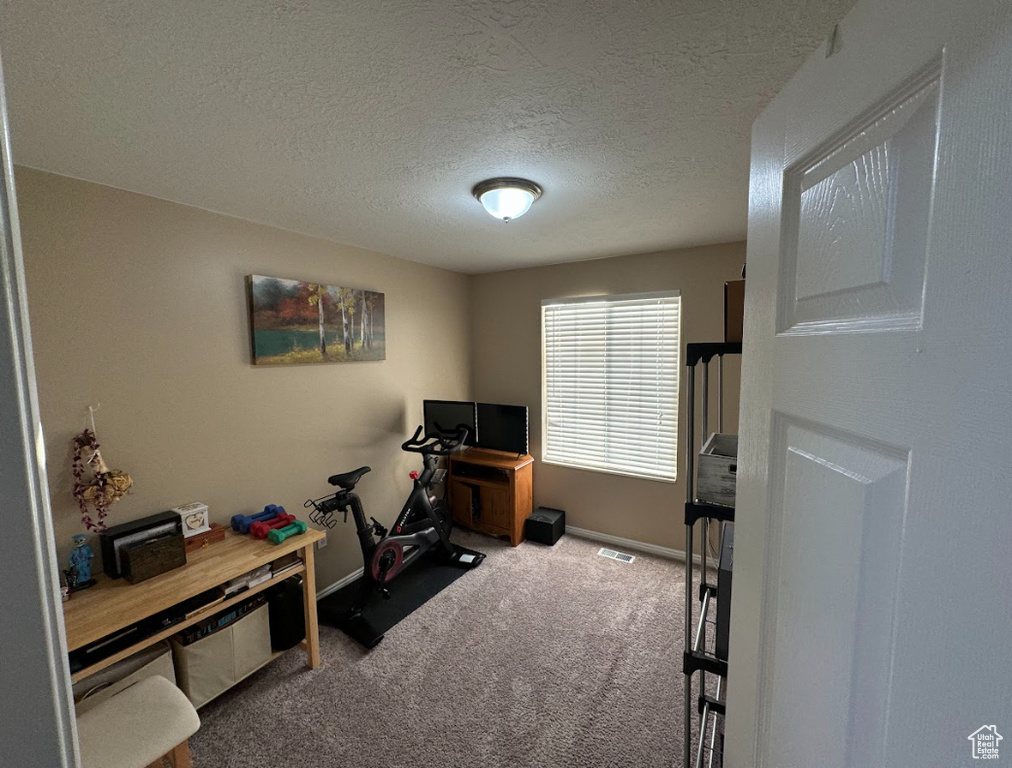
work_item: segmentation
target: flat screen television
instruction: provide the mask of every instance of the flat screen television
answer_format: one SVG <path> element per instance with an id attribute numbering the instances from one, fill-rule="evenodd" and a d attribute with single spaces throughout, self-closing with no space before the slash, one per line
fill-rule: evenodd
<path id="1" fill-rule="evenodd" d="M 477 420 L 478 436 L 477 447 L 523 455 L 528 453 L 528 406 L 477 403 Z"/>
<path id="2" fill-rule="evenodd" d="M 472 446 L 476 445 L 476 406 L 475 402 L 435 400 L 423 400 L 424 425 L 425 435 L 433 434 L 437 431 L 454 433 L 460 425 L 468 426 L 468 436 L 465 440 L 465 445 Z"/>

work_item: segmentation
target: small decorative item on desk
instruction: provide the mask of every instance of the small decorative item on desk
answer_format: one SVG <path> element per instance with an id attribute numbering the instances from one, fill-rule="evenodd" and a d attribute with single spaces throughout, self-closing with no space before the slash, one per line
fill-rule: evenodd
<path id="1" fill-rule="evenodd" d="M 207 547 L 213 544 L 224 540 L 226 529 L 222 526 L 216 523 L 211 523 L 207 531 L 185 538 L 185 550 L 187 554 Z"/>
<path id="2" fill-rule="evenodd" d="M 61 571 L 59 575 L 61 598 L 62 602 L 67 602 L 70 598 L 70 589 L 68 584 L 67 573 Z"/>
<path id="3" fill-rule="evenodd" d="M 68 586 L 72 592 L 88 588 L 96 583 L 91 574 L 91 561 L 95 555 L 89 545 L 85 543 L 87 538 L 85 534 L 75 534 L 72 538 L 74 546 L 70 556 L 70 567 L 66 573 Z"/>
<path id="4" fill-rule="evenodd" d="M 208 509 L 207 505 L 200 502 L 193 502 L 176 507 L 170 510 L 179 514 L 182 524 L 182 532 L 185 539 L 209 531 L 210 525 Z"/>

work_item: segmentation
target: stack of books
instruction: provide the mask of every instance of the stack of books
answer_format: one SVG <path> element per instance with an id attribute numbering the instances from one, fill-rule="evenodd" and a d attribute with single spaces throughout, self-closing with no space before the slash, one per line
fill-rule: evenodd
<path id="1" fill-rule="evenodd" d="M 225 585 L 224 592 L 226 597 L 236 594 L 245 590 L 250 589 L 272 578 L 271 565 L 266 564 L 238 577 L 234 578 Z"/>
<path id="2" fill-rule="evenodd" d="M 284 578 L 285 574 L 289 573 L 302 565 L 302 559 L 294 552 L 276 560 L 271 563 L 272 576 L 275 578 Z"/>

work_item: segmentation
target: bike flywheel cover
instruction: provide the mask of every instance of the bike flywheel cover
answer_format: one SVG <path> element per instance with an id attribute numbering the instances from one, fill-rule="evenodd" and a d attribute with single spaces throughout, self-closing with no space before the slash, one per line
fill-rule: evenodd
<path id="1" fill-rule="evenodd" d="M 373 579 L 378 582 L 385 582 L 391 580 L 399 571 L 403 564 L 403 547 L 398 541 L 386 540 L 378 545 L 371 559 L 371 565 L 370 569 Z M 380 561 L 386 553 L 391 553 L 394 557 L 394 561 L 391 567 L 386 571 L 385 578 L 382 578 L 382 571 L 380 567 Z"/>

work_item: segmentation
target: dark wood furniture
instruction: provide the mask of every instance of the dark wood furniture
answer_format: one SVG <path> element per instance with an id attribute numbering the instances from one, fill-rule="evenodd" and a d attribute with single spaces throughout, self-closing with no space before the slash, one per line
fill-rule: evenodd
<path id="1" fill-rule="evenodd" d="M 532 475 L 533 457 L 529 455 L 518 456 L 495 451 L 473 448 L 449 457 L 448 494 L 451 513 L 455 522 L 471 529 L 488 534 L 509 536 L 512 546 L 518 546 L 524 537 L 524 522 L 532 511 Z"/>

